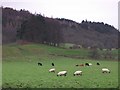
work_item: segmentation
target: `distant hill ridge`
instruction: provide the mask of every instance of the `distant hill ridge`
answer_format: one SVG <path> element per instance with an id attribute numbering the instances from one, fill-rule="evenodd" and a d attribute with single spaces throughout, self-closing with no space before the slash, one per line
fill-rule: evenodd
<path id="1" fill-rule="evenodd" d="M 41 20 L 39 20 L 38 24 L 39 26 L 36 25 L 39 29 L 37 30 L 31 29 L 32 33 L 34 33 L 35 34 L 31 36 L 31 35 L 32 34 L 28 33 L 23 34 L 27 36 L 24 37 L 24 39 L 29 41 L 29 40 L 33 42 L 41 43 L 42 41 L 41 37 L 37 37 L 33 39 L 33 37 L 41 35 L 43 35 L 39 32 L 43 30 L 41 29 L 48 31 L 51 27 L 51 32 L 53 32 L 56 30 L 61 31 L 62 40 L 61 39 L 60 44 L 61 42 L 68 43 L 72 43 L 82 45 L 83 47 L 96 46 L 100 48 L 117 48 L 118 46 L 118 35 L 120 34 L 118 30 L 111 25 L 105 24 L 102 22 L 93 22 L 85 20 L 84 19 L 81 23 L 75 22 L 75 21 L 63 18 L 51 18 L 45 17 L 41 15 L 36 15 L 32 14 L 28 11 L 20 9 L 22 10 L 18 11 L 11 8 L 5 8 L 1 7 L 2 9 L 2 20 L 3 30 L 2 28 L 3 34 L 3 44 L 11 43 L 16 42 L 18 38 L 17 37 L 18 29 L 20 29 L 23 22 L 27 20 L 28 22 L 30 23 L 27 23 L 33 25 L 29 21 L 33 19 L 31 19 L 34 15 L 35 17 L 37 16 L 43 18 L 44 22 Z M 52 34 L 57 34 L 57 32 L 55 33 L 50 33 Z M 49 39 L 44 39 L 44 41 L 47 40 Z M 48 35 L 50 38 L 50 34 Z M 34 24 L 33 28 L 35 25 L 35 24 Z M 58 41 L 57 39 L 56 41 Z M 34 21 L 35 23 L 35 20 Z M 37 20 L 36 21 L 37 23 Z M 40 22 L 40 25 L 39 24 Z M 57 28 L 58 27 L 60 28 Z"/>

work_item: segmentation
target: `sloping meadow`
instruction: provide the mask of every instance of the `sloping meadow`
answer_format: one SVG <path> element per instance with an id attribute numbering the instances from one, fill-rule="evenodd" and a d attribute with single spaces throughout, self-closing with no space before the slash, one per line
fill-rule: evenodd
<path id="1" fill-rule="evenodd" d="M 3 50 L 2 75 L 2 87 L 5 88 L 52 88 L 117 88 L 118 86 L 118 63 L 117 61 L 97 60 L 85 59 L 66 57 L 62 55 L 88 55 L 88 52 L 90 51 L 84 51 L 84 49 L 80 50 L 73 50 L 60 48 L 47 46 L 39 44 L 24 45 L 20 45 L 10 44 L 12 45 L 7 45 L 3 46 Z M 67 75 L 65 76 L 57 76 L 57 73 L 62 70 L 66 70 L 67 71 Z M 80 70 L 83 71 L 83 72 L 82 76 L 73 76 L 73 74 L 76 70 Z M 102 73 L 102 68 L 107 68 L 112 72 L 110 73 Z M 86 63 L 92 63 L 92 66 L 76 66 L 76 64 L 81 65 L 79 64 L 84 64 Z M 56 69 L 55 73 L 49 73 L 49 69 L 52 69 L 50 68 L 54 68 Z M 38 66 L 38 62 L 43 64 L 41 65 L 43 66 Z M 100 65 L 95 64 L 99 61 Z M 50 65 L 52 64 L 53 62 L 55 66 Z M 83 51 L 84 53 L 80 52 Z"/>

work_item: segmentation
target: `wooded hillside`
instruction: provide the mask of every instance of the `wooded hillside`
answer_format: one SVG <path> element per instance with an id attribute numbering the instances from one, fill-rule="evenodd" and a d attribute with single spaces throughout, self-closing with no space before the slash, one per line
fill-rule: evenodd
<path id="1" fill-rule="evenodd" d="M 61 18 L 51 18 L 45 17 L 39 14 L 35 15 L 30 13 L 29 11 L 23 10 L 18 11 L 11 8 L 2 8 L 1 6 L 2 10 L 2 26 L 3 24 L 2 30 L 3 34 L 2 35 L 3 44 L 11 43 L 15 42 L 20 39 L 32 42 L 41 43 L 45 43 L 51 45 L 59 45 L 59 43 L 72 43 L 82 45 L 83 47 L 96 46 L 100 48 L 117 48 L 118 46 L 118 37 L 119 31 L 112 26 L 108 24 L 106 24 L 102 22 L 93 22 L 85 20 L 84 20 L 80 23 L 67 19 Z"/>

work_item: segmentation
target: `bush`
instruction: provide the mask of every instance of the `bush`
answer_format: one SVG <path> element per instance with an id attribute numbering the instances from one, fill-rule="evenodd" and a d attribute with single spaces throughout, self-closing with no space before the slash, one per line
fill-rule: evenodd
<path id="1" fill-rule="evenodd" d="M 100 54 L 96 48 L 94 50 L 93 48 L 90 52 L 90 58 L 95 59 L 99 59 L 100 58 Z"/>

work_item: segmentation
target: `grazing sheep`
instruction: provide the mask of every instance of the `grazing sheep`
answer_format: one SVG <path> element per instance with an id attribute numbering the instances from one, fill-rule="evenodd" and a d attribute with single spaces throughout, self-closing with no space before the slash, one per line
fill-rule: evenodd
<path id="1" fill-rule="evenodd" d="M 110 70 L 106 68 L 103 68 L 102 71 L 102 73 L 107 72 L 105 73 L 110 73 Z"/>
<path id="2" fill-rule="evenodd" d="M 61 71 L 57 73 L 57 76 L 66 76 L 67 72 L 68 71 Z"/>
<path id="3" fill-rule="evenodd" d="M 100 63 L 97 63 L 97 65 L 100 65 Z"/>
<path id="4" fill-rule="evenodd" d="M 77 63 L 75 66 L 79 66 Z"/>
<path id="5" fill-rule="evenodd" d="M 53 68 L 48 71 L 50 72 L 54 72 L 55 74 L 55 68 Z"/>
<path id="6" fill-rule="evenodd" d="M 75 76 L 76 75 L 82 75 L 82 71 L 75 71 L 73 75 Z"/>
<path id="7" fill-rule="evenodd" d="M 80 64 L 80 66 L 84 66 L 84 64 Z"/>
<path id="8" fill-rule="evenodd" d="M 43 64 L 38 62 L 38 66 L 43 66 L 41 65 Z"/>
<path id="9" fill-rule="evenodd" d="M 89 66 L 93 65 L 91 64 L 93 63 L 89 63 Z"/>
<path id="10" fill-rule="evenodd" d="M 85 63 L 85 66 L 89 66 L 89 63 Z"/>
<path id="11" fill-rule="evenodd" d="M 84 64 L 79 64 L 81 65 L 76 64 L 75 66 L 84 66 Z"/>
<path id="12" fill-rule="evenodd" d="M 52 63 L 52 66 L 54 66 L 54 63 Z"/>

